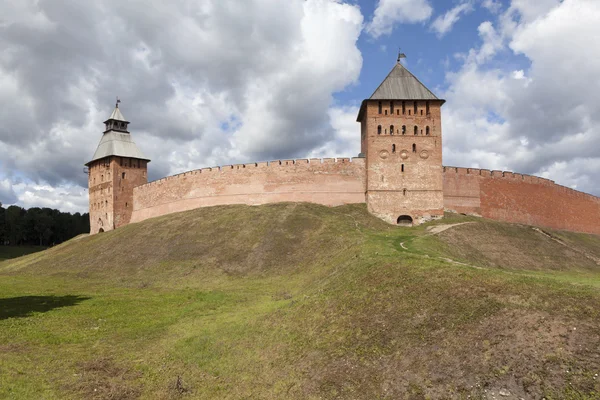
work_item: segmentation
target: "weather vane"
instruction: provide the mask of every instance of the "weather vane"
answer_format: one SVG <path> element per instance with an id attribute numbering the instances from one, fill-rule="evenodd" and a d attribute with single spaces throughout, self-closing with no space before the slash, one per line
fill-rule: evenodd
<path id="1" fill-rule="evenodd" d="M 398 57 L 397 62 L 400 63 L 401 59 L 407 58 L 406 54 L 401 52 L 401 48 L 399 48 Z"/>
<path id="2" fill-rule="evenodd" d="M 118 108 L 118 104 L 121 102 L 118 96 L 116 98 L 116 108 Z"/>

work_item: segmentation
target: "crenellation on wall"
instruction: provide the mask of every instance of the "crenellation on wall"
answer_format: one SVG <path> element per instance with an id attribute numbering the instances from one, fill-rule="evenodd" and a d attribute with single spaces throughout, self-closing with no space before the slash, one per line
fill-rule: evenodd
<path id="1" fill-rule="evenodd" d="M 542 226 L 550 228 L 600 234 L 600 198 L 559 185 L 548 179 L 529 175 L 497 170 L 491 171 L 481 169 L 481 175 L 474 174 L 475 169 L 469 169 L 470 173 L 465 175 L 460 172 L 462 168 L 452 167 L 444 167 L 444 209 L 462 213 L 476 215 L 502 221 Z"/>
<path id="2" fill-rule="evenodd" d="M 134 221 L 139 221 L 156 216 L 203 206 L 227 204 L 262 204 L 281 201 L 306 201 L 333 206 L 344 204 L 365 202 L 365 165 L 364 158 L 351 159 L 347 158 L 331 158 L 325 159 L 276 160 L 268 162 L 222 166 L 198 170 L 198 174 L 184 173 L 165 178 L 134 188 Z"/>

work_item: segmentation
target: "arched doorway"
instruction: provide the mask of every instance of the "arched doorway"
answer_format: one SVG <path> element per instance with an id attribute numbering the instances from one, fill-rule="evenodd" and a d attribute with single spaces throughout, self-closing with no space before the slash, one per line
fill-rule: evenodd
<path id="1" fill-rule="evenodd" d="M 412 226 L 413 224 L 413 220 L 411 216 L 405 215 L 401 215 L 397 220 L 397 224 L 400 226 Z"/>

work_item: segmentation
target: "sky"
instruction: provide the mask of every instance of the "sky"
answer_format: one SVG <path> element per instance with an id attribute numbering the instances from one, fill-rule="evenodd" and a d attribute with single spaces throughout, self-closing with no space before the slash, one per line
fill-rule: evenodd
<path id="1" fill-rule="evenodd" d="M 149 159 L 149 180 L 203 167 L 288 158 L 356 156 L 359 152 L 360 125 L 355 121 L 361 101 L 370 96 L 395 64 L 399 48 L 407 55 L 404 64 L 445 103 L 443 113 L 443 165 L 505 170 L 541 176 L 566 186 L 600 196 L 600 25 L 600 0 L 267 0 L 97 0 L 0 0 L 0 203 L 25 207 L 50 207 L 72 212 L 88 211 L 87 177 L 82 167 L 91 158 L 103 133 L 103 121 L 112 113 L 117 95 L 135 142 Z"/>

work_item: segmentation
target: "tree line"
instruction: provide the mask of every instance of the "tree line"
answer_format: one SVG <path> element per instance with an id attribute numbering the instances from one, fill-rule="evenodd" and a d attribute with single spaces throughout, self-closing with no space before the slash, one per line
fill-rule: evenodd
<path id="1" fill-rule="evenodd" d="M 72 214 L 49 208 L 36 208 L 25 209 L 18 206 L 11 206 L 4 208 L 0 202 L 0 245 L 30 245 L 49 246 L 61 243 L 78 235 L 84 233 L 89 233 L 90 229 L 89 218 L 89 213 L 82 214 L 78 213 Z"/>

